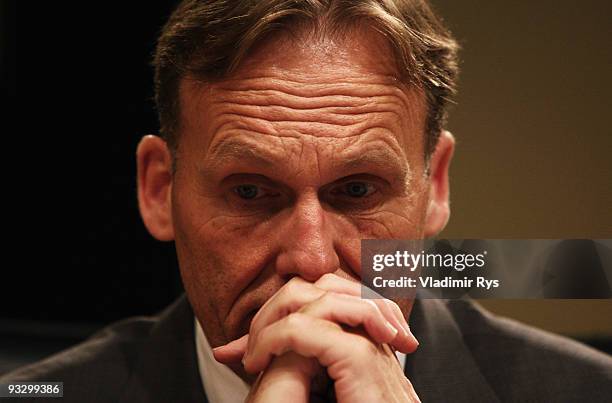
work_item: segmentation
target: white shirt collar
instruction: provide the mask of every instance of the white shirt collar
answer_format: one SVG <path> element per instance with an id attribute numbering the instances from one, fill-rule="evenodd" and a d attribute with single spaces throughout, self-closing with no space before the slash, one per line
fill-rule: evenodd
<path id="1" fill-rule="evenodd" d="M 249 392 L 250 386 L 231 370 L 226 366 L 216 361 L 213 356 L 212 350 L 200 324 L 198 320 L 194 317 L 195 325 L 195 338 L 198 366 L 203 386 L 209 403 L 243 403 Z M 395 352 L 402 368 L 405 366 L 406 355 L 399 352 Z"/>
<path id="2" fill-rule="evenodd" d="M 212 350 L 200 324 L 195 318 L 195 338 L 199 372 L 206 395 L 209 403 L 243 403 L 249 392 L 250 386 L 245 382 L 228 367 L 216 361 L 213 356 Z"/>

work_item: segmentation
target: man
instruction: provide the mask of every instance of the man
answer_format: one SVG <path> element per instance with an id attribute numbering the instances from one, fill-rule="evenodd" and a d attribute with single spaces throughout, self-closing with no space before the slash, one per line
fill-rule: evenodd
<path id="1" fill-rule="evenodd" d="M 447 104 L 455 89 L 457 45 L 425 2 L 404 0 L 298 1 L 183 1 L 164 28 L 155 54 L 156 90 L 162 136 L 144 136 L 137 149 L 139 208 L 148 231 L 159 240 L 175 240 L 186 295 L 159 317 L 128 320 L 107 328 L 81 345 L 42 362 L 3 377 L 2 381 L 32 380 L 64 382 L 64 399 L 69 401 L 114 402 L 257 402 L 335 400 L 341 402 L 475 401 L 609 400 L 612 381 L 612 359 L 577 343 L 492 316 L 468 301 L 410 300 L 364 300 L 360 298 L 360 239 L 416 239 L 432 237 L 444 228 L 449 217 L 448 171 L 454 148 L 453 136 L 443 129 Z"/>

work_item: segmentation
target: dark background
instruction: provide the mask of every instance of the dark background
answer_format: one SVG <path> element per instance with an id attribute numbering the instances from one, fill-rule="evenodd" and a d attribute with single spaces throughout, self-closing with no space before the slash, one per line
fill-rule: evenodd
<path id="1" fill-rule="evenodd" d="M 5 208 L 8 240 L 0 289 L 0 354 L 7 368 L 21 360 L 34 359 L 79 340 L 106 323 L 131 315 L 153 314 L 173 300 L 181 291 L 173 244 L 156 242 L 146 231 L 137 212 L 135 181 L 135 148 L 141 136 L 159 129 L 153 103 L 151 57 L 157 35 L 176 1 L 79 3 L 38 2 L 31 4 L 0 0 L 0 97 L 5 166 L 4 196 L 11 206 Z M 488 2 L 437 0 L 435 4 L 463 46 L 463 70 L 458 103 L 448 124 L 459 141 L 451 175 L 453 217 L 443 235 L 452 238 L 610 238 L 612 225 L 611 163 L 612 135 L 609 125 L 612 55 L 610 48 L 612 3 L 601 1 Z M 539 302 L 493 301 L 487 306 L 504 314 L 605 347 L 612 332 L 610 301 L 566 301 L 561 306 Z"/>
<path id="2" fill-rule="evenodd" d="M 173 244 L 156 242 L 146 231 L 137 212 L 135 184 L 135 148 L 142 135 L 156 132 L 158 126 L 153 101 L 152 69 L 149 64 L 158 32 L 176 2 L 41 2 L 29 3 L 0 0 L 0 44 L 2 131 L 5 170 L 4 197 L 12 206 L 5 209 L 9 242 L 5 254 L 0 282 L 0 371 L 74 343 L 106 323 L 128 316 L 154 313 L 166 306 L 180 293 L 180 283 Z"/>
<path id="3" fill-rule="evenodd" d="M 3 64 L 2 97 L 16 107 L 17 124 L 13 132 L 24 144 L 14 165 L 25 188 L 29 210 L 24 218 L 33 219 L 18 243 L 24 249 L 9 266 L 28 282 L 8 287 L 4 283 L 2 293 L 14 297 L 11 303 L 1 305 L 0 317 L 71 321 L 108 322 L 128 315 L 152 313 L 168 304 L 177 293 L 177 269 L 172 244 L 156 242 L 145 230 L 137 210 L 135 183 L 135 149 L 141 135 L 157 132 L 157 119 L 153 101 L 152 69 L 149 64 L 158 31 L 175 2 L 138 2 L 86 4 L 61 3 L 28 5 L 19 2 L 19 26 L 17 30 L 15 2 L 3 2 L 2 22 L 3 32 Z M 19 35 L 19 53 L 17 57 L 15 35 Z"/>

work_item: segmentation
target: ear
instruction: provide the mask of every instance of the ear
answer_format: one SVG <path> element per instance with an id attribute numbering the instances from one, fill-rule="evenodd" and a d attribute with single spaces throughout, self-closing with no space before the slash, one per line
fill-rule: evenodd
<path id="1" fill-rule="evenodd" d="M 174 240 L 174 234 L 171 210 L 172 164 L 172 157 L 165 141 L 158 136 L 148 135 L 142 138 L 137 148 L 137 173 L 138 201 L 140 213 L 146 227 L 150 234 L 157 239 L 163 241 Z"/>
<path id="2" fill-rule="evenodd" d="M 455 146 L 455 140 L 451 133 L 447 131 L 442 131 L 437 142 L 436 148 L 430 157 L 429 174 L 429 202 L 425 225 L 425 237 L 427 238 L 435 236 L 444 229 L 450 217 L 449 194 L 449 169 Z"/>

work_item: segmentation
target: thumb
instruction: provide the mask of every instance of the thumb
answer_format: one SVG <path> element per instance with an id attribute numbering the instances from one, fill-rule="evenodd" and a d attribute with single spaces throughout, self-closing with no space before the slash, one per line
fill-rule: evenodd
<path id="1" fill-rule="evenodd" d="M 227 365 L 230 364 L 239 363 L 242 359 L 246 351 L 247 346 L 248 342 L 248 334 L 226 344 L 213 349 L 213 355 L 215 359 L 219 362 Z"/>

